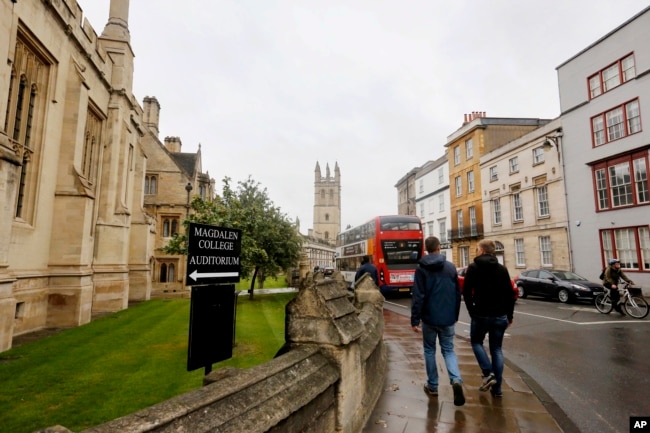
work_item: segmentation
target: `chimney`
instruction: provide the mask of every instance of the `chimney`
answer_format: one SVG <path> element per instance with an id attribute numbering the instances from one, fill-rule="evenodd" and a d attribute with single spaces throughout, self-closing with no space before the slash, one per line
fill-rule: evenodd
<path id="1" fill-rule="evenodd" d="M 149 128 L 157 138 L 159 134 L 159 123 L 160 105 L 158 101 L 155 97 L 150 97 L 146 96 L 143 101 L 143 121 L 145 125 Z"/>
<path id="2" fill-rule="evenodd" d="M 181 141 L 179 137 L 165 137 L 164 142 L 164 144 L 167 150 L 172 153 L 180 153 L 182 145 Z"/>

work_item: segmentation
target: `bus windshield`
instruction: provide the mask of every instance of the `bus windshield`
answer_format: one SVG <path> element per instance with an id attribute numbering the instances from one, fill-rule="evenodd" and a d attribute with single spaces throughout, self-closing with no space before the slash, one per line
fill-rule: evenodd
<path id="1" fill-rule="evenodd" d="M 386 265 L 409 264 L 417 263 L 421 257 L 422 245 L 422 240 L 406 240 L 402 241 L 382 240 L 381 245 Z"/>

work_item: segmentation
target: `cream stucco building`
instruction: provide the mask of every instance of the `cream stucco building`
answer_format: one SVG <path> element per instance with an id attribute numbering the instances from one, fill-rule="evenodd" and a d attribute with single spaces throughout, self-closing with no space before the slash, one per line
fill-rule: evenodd
<path id="1" fill-rule="evenodd" d="M 556 119 L 480 157 L 481 188 L 484 237 L 499 241 L 501 261 L 508 269 L 511 276 L 515 276 L 525 269 L 546 268 L 572 270 L 569 242 L 569 230 L 563 172 L 564 165 L 558 147 L 551 143 L 558 143 L 562 136 L 561 119 Z"/>

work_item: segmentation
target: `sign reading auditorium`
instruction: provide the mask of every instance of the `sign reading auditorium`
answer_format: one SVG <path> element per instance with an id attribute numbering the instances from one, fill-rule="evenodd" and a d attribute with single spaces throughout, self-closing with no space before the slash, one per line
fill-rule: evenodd
<path id="1" fill-rule="evenodd" d="M 241 247 L 241 230 L 194 223 L 189 223 L 186 285 L 197 285 L 239 282 L 241 267 L 240 261 Z"/>

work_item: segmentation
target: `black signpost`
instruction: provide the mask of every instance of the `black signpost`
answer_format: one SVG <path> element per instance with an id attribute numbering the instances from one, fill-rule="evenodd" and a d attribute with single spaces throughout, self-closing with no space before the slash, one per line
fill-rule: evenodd
<path id="1" fill-rule="evenodd" d="M 194 223 L 189 223 L 186 284 L 192 286 L 187 370 L 191 371 L 203 367 L 206 375 L 212 370 L 212 364 L 232 357 L 235 310 L 235 284 L 226 284 L 240 281 L 241 230 Z"/>

